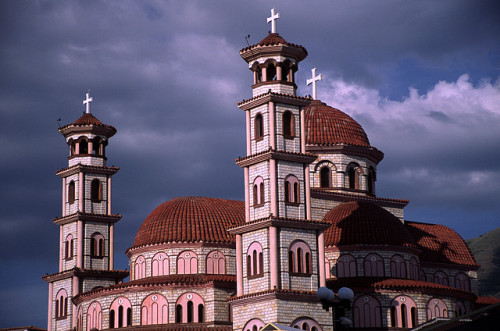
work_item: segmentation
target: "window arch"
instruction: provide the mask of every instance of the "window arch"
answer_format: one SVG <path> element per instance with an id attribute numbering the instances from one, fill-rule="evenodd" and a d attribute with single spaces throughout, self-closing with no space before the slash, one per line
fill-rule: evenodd
<path id="1" fill-rule="evenodd" d="M 293 66 L 291 62 L 292 61 L 286 60 L 281 64 L 282 70 L 282 75 L 281 80 L 291 82 L 293 82 L 293 72 L 292 68 Z"/>
<path id="2" fill-rule="evenodd" d="M 375 189 L 376 173 L 374 168 L 372 167 L 370 167 L 368 171 L 367 182 L 367 188 L 368 194 L 373 195 L 375 194 Z"/>
<path id="3" fill-rule="evenodd" d="M 168 323 L 168 302 L 166 298 L 160 294 L 154 293 L 145 298 L 141 306 L 141 325 L 166 324 Z"/>
<path id="4" fill-rule="evenodd" d="M 96 232 L 91 235 L 90 255 L 93 257 L 103 257 L 104 255 L 104 237 L 100 232 Z"/>
<path id="5" fill-rule="evenodd" d="M 432 298 L 434 299 L 429 300 L 427 307 L 427 320 L 431 320 L 431 319 L 443 317 L 443 318 L 447 318 L 448 316 L 448 308 L 446 304 L 445 304 L 443 300 L 436 298 Z"/>
<path id="6" fill-rule="evenodd" d="M 64 244 L 64 255 L 66 260 L 71 260 L 73 257 L 74 244 L 74 240 L 72 234 L 69 234 L 66 238 Z"/>
<path id="7" fill-rule="evenodd" d="M 192 251 L 183 251 L 178 255 L 177 260 L 177 274 L 197 274 L 198 272 L 198 258 L 197 254 Z"/>
<path id="8" fill-rule="evenodd" d="M 337 261 L 337 277 L 341 278 L 342 277 L 355 277 L 357 276 L 357 272 L 356 259 L 351 255 L 345 254 L 341 256 L 340 256 Z"/>
<path id="9" fill-rule="evenodd" d="M 206 273 L 209 274 L 225 274 L 226 272 L 226 261 L 225 257 L 223 253 L 219 251 L 212 251 L 207 255 L 206 266 Z"/>
<path id="10" fill-rule="evenodd" d="M 254 135 L 256 140 L 262 139 L 264 135 L 264 128 L 263 117 L 261 113 L 257 113 L 254 119 Z"/>
<path id="11" fill-rule="evenodd" d="M 91 198 L 92 202 L 101 202 L 102 198 L 102 182 L 98 179 L 93 179 L 91 183 Z"/>
<path id="12" fill-rule="evenodd" d="M 384 262 L 382 258 L 377 254 L 370 254 L 365 257 L 364 262 L 364 268 L 365 276 L 368 277 L 381 277 L 385 276 L 384 267 Z"/>
<path id="13" fill-rule="evenodd" d="M 300 198 L 298 197 L 300 196 L 299 191 L 299 182 L 297 178 L 293 175 L 289 175 L 285 178 L 284 189 L 284 194 L 285 202 L 290 203 L 299 203 Z"/>
<path id="14" fill-rule="evenodd" d="M 204 302 L 201 296 L 195 293 L 190 292 L 182 294 L 177 301 L 176 306 L 176 323 L 201 323 L 205 321 L 204 312 Z"/>
<path id="15" fill-rule="evenodd" d="M 442 271 L 437 271 L 434 275 L 433 279 L 435 280 L 433 282 L 438 284 L 448 286 L 449 284 L 449 280 L 447 274 Z"/>
<path id="16" fill-rule="evenodd" d="M 382 327 L 381 316 L 381 308 L 380 303 L 377 299 L 373 297 L 368 295 L 358 297 L 353 304 L 353 319 L 354 327 L 357 328 Z"/>
<path id="17" fill-rule="evenodd" d="M 465 306 L 462 302 L 458 301 L 455 304 L 455 310 L 454 308 L 455 316 L 453 317 L 459 317 L 465 315 L 467 311 Z"/>
<path id="18" fill-rule="evenodd" d="M 102 330 L 102 307 L 96 300 L 89 305 L 87 313 L 87 331 L 94 329 Z"/>
<path id="19" fill-rule="evenodd" d="M 327 188 L 332 186 L 331 181 L 331 169 L 326 165 L 320 168 L 320 187 L 323 188 Z"/>
<path id="20" fill-rule="evenodd" d="M 265 200 L 265 196 L 264 183 L 263 178 L 259 176 L 254 180 L 253 187 L 253 202 L 254 206 L 264 204 Z"/>
<path id="21" fill-rule="evenodd" d="M 455 277 L 455 287 L 460 290 L 466 291 L 470 291 L 470 284 L 468 276 L 463 273 L 458 273 Z"/>
<path id="22" fill-rule="evenodd" d="M 69 204 L 73 204 L 75 201 L 75 182 L 72 180 L 71 180 L 68 185 L 68 202 Z"/>
<path id="23" fill-rule="evenodd" d="M 274 63 L 269 63 L 267 64 L 266 73 L 266 81 L 275 81 L 277 77 L 277 72 L 276 67 Z"/>
<path id="24" fill-rule="evenodd" d="M 390 265 L 391 271 L 391 276 L 397 278 L 406 278 L 406 263 L 404 259 L 404 258 L 399 255 L 394 255 L 391 259 Z"/>
<path id="25" fill-rule="evenodd" d="M 158 276 L 169 275 L 169 258 L 166 253 L 162 252 L 158 252 L 160 253 L 155 254 L 152 260 L 152 276 Z"/>
<path id="26" fill-rule="evenodd" d="M 80 138 L 79 143 L 79 154 L 88 154 L 88 142 L 86 137 L 82 138 Z"/>
<path id="27" fill-rule="evenodd" d="M 290 245 L 289 250 L 289 273 L 308 274 L 312 274 L 312 257 L 310 247 L 305 242 L 300 240 L 296 240 Z"/>
<path id="28" fill-rule="evenodd" d="M 146 277 L 146 262 L 144 256 L 141 255 L 137 257 L 134 264 L 134 280 L 141 279 Z"/>
<path id="29" fill-rule="evenodd" d="M 257 242 L 253 242 L 249 247 L 247 253 L 247 277 L 258 277 L 263 276 L 263 253 L 262 246 Z"/>
<path id="30" fill-rule="evenodd" d="M 257 84 L 262 82 L 262 69 L 259 63 L 257 61 L 255 62 L 254 62 L 251 68 L 254 74 L 254 84 Z"/>
<path id="31" fill-rule="evenodd" d="M 418 314 L 417 307 L 415 301 L 411 298 L 407 296 L 397 296 L 391 303 L 391 326 L 401 328 L 412 328 L 418 325 Z"/>
<path id="32" fill-rule="evenodd" d="M 112 303 L 110 309 L 109 328 L 118 328 L 132 325 L 132 307 L 130 302 L 127 298 L 123 297 L 117 297 Z"/>
<path id="33" fill-rule="evenodd" d="M 283 134 L 284 138 L 291 138 L 295 137 L 295 120 L 294 116 L 291 111 L 285 111 L 282 116 Z"/>
<path id="34" fill-rule="evenodd" d="M 258 331 L 265 326 L 264 322 L 263 322 L 259 319 L 255 319 L 257 318 L 250 320 L 244 325 L 243 331 Z"/>
<path id="35" fill-rule="evenodd" d="M 360 181 L 361 169 L 359 165 L 355 163 L 351 163 L 347 168 L 348 184 L 348 188 L 351 189 L 359 189 L 360 187 Z"/>
<path id="36" fill-rule="evenodd" d="M 67 317 L 68 303 L 68 297 L 67 293 L 65 289 L 60 289 L 62 290 L 59 290 L 56 296 L 55 307 L 55 315 L 56 319 L 63 319 Z"/>
<path id="37" fill-rule="evenodd" d="M 307 317 L 301 317 L 299 318 L 298 318 L 292 322 L 291 327 L 310 331 L 320 331 L 322 330 L 320 326 L 316 321 L 311 318 Z"/>
<path id="38" fill-rule="evenodd" d="M 410 260 L 410 273 L 409 278 L 415 280 L 419 280 L 419 267 L 416 258 L 412 257 Z"/>

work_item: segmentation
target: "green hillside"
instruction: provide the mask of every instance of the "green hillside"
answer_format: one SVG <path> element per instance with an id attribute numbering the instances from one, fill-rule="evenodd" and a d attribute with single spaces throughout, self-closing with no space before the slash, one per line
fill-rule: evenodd
<path id="1" fill-rule="evenodd" d="M 479 270 L 479 292 L 481 296 L 494 296 L 500 299 L 500 227 L 476 238 L 470 239 L 466 241 L 476 260 L 481 266 Z"/>

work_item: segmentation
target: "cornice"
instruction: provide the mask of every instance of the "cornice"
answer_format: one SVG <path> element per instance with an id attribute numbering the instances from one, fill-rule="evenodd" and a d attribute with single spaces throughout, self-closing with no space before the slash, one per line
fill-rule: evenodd
<path id="1" fill-rule="evenodd" d="M 102 174 L 111 175 L 116 173 L 121 168 L 117 167 L 96 166 L 86 165 L 80 163 L 73 166 L 59 170 L 55 174 L 62 178 L 81 172 L 85 173 Z"/>
<path id="2" fill-rule="evenodd" d="M 331 145 L 318 145 L 306 144 L 306 151 L 309 152 L 318 154 L 322 153 L 341 154 L 345 154 L 358 156 L 367 158 L 376 164 L 378 164 L 384 157 L 384 153 L 374 147 L 370 147 L 354 145 L 339 144 Z"/>
<path id="3" fill-rule="evenodd" d="M 85 221 L 91 221 L 105 223 L 113 224 L 117 222 L 121 219 L 122 215 L 118 214 L 112 215 L 97 214 L 77 212 L 73 214 L 58 218 L 54 218 L 53 221 L 56 225 L 62 225 L 80 220 Z"/>
<path id="4" fill-rule="evenodd" d="M 239 108 L 246 111 L 267 103 L 272 102 L 297 106 L 302 107 L 309 105 L 312 100 L 310 97 L 301 97 L 289 94 L 271 92 L 271 89 L 267 92 L 247 100 L 244 100 L 238 103 Z M 273 83 L 280 83 L 278 82 L 273 80 Z"/>
<path id="5" fill-rule="evenodd" d="M 244 157 L 241 157 L 235 160 L 236 164 L 242 167 L 247 167 L 254 164 L 270 160 L 272 159 L 277 160 L 292 162 L 307 164 L 314 162 L 317 158 L 316 154 L 304 153 L 296 153 L 285 151 L 275 150 L 269 147 L 269 149 L 255 154 Z"/>
<path id="6" fill-rule="evenodd" d="M 228 229 L 228 233 L 235 235 L 270 227 L 291 228 L 303 229 L 310 230 L 324 230 L 331 226 L 331 224 L 327 222 L 318 221 L 314 220 L 296 219 L 291 219 L 278 217 L 272 215 L 268 216 L 268 217 L 248 222 L 241 226 L 235 227 Z"/>

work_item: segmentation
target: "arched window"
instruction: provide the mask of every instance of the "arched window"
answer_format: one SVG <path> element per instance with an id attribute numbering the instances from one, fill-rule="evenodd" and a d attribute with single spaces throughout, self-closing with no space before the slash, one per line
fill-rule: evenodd
<path id="1" fill-rule="evenodd" d="M 79 154 L 88 154 L 88 142 L 85 137 L 79 141 Z"/>
<path id="2" fill-rule="evenodd" d="M 394 255 L 391 259 L 390 265 L 391 271 L 391 276 L 395 278 L 406 278 L 406 263 L 404 259 L 404 258 L 399 255 Z"/>
<path id="3" fill-rule="evenodd" d="M 263 118 L 261 113 L 259 113 L 255 116 L 254 121 L 254 135 L 256 140 L 262 139 L 264 134 L 264 127 Z"/>
<path id="4" fill-rule="evenodd" d="M 299 182 L 297 178 L 293 175 L 289 175 L 285 178 L 284 189 L 284 194 L 285 202 L 290 203 L 298 203 L 300 202 L 299 193 Z"/>
<path id="5" fill-rule="evenodd" d="M 69 182 L 68 187 L 68 202 L 69 204 L 73 204 L 75 201 L 75 183 L 73 180 Z"/>
<path id="6" fill-rule="evenodd" d="M 132 325 L 132 315 L 131 313 L 132 309 L 130 301 L 124 297 L 117 297 L 112 303 L 110 307 L 110 312 L 109 327 L 112 328 L 130 326 Z"/>
<path id="7" fill-rule="evenodd" d="M 277 72 L 276 67 L 273 63 L 269 63 L 266 70 L 266 81 L 275 81 L 276 79 L 276 74 Z"/>
<path id="8" fill-rule="evenodd" d="M 326 165 L 320 168 L 320 187 L 325 188 L 331 187 L 331 172 L 330 168 Z"/>
<path id="9" fill-rule="evenodd" d="M 368 171 L 367 184 L 367 186 L 368 194 L 373 195 L 374 195 L 375 191 L 374 189 L 375 185 L 376 175 L 375 171 L 373 167 L 370 167 Z"/>
<path id="10" fill-rule="evenodd" d="M 327 279 L 331 278 L 331 266 L 329 261 L 328 258 L 325 257 L 325 276 Z"/>
<path id="11" fill-rule="evenodd" d="M 419 279 L 417 280 L 423 281 L 427 281 L 427 278 L 425 273 L 421 268 L 419 271 Z"/>
<path id="12" fill-rule="evenodd" d="M 253 185 L 253 200 L 254 206 L 264 204 L 265 200 L 264 182 L 262 178 L 263 177 L 258 176 L 260 177 L 255 178 Z"/>
<path id="13" fill-rule="evenodd" d="M 104 237 L 101 233 L 96 232 L 95 233 L 91 235 L 90 255 L 93 257 L 103 257 L 104 255 Z"/>
<path id="14" fill-rule="evenodd" d="M 168 304 L 167 300 L 164 296 L 160 294 L 154 293 L 145 298 L 141 306 L 141 325 L 164 324 L 168 324 Z"/>
<path id="15" fill-rule="evenodd" d="M 385 276 L 384 267 L 384 262 L 382 258 L 378 255 L 376 254 L 370 254 L 364 258 L 364 268 L 365 276 L 368 277 L 381 277 Z"/>
<path id="16" fill-rule="evenodd" d="M 263 276 L 263 253 L 262 246 L 257 242 L 253 242 L 249 247 L 247 253 L 247 277 L 258 277 Z"/>
<path id="17" fill-rule="evenodd" d="M 146 277 L 146 262 L 144 256 L 140 255 L 142 256 L 137 257 L 134 264 L 134 280 L 141 279 Z"/>
<path id="18" fill-rule="evenodd" d="M 419 267 L 416 258 L 412 257 L 410 260 L 410 273 L 409 278 L 415 280 L 419 280 Z"/>
<path id="19" fill-rule="evenodd" d="M 100 137 L 96 137 L 93 141 L 93 149 L 92 154 L 95 155 L 103 155 L 103 141 Z"/>
<path id="20" fill-rule="evenodd" d="M 359 189 L 360 187 L 360 169 L 359 165 L 355 163 L 351 163 L 347 168 L 348 182 L 348 188 L 351 189 Z"/>
<path id="21" fill-rule="evenodd" d="M 455 310 L 454 308 L 455 316 L 453 317 L 459 317 L 465 315 L 467 311 L 465 306 L 462 302 L 458 301 L 455 304 Z"/>
<path id="22" fill-rule="evenodd" d="M 261 83 L 262 81 L 262 70 L 259 64 L 257 62 L 251 67 L 253 67 L 254 75 L 254 84 Z"/>
<path id="23" fill-rule="evenodd" d="M 64 255 L 66 260 L 71 260 L 73 257 L 74 240 L 72 235 L 70 233 L 66 238 L 64 244 Z"/>
<path id="24" fill-rule="evenodd" d="M 243 331 L 258 331 L 266 325 L 259 319 L 251 319 L 253 320 L 249 320 L 245 325 L 243 329 Z"/>
<path id="25" fill-rule="evenodd" d="M 428 302 L 427 309 L 427 320 L 429 320 L 442 317 L 443 318 L 448 318 L 448 310 L 447 306 L 442 299 L 434 298 Z"/>
<path id="26" fill-rule="evenodd" d="M 80 306 L 77 313 L 77 320 L 76 331 L 83 331 L 83 310 L 81 306 Z"/>
<path id="27" fill-rule="evenodd" d="M 466 291 L 470 291 L 470 284 L 468 276 L 463 273 L 458 273 L 455 278 L 455 287 L 460 290 Z"/>
<path id="28" fill-rule="evenodd" d="M 226 262 L 225 257 L 223 253 L 219 251 L 212 251 L 207 255 L 206 266 L 206 273 L 209 274 L 225 274 L 226 272 Z"/>
<path id="29" fill-rule="evenodd" d="M 197 274 L 198 272 L 198 259 L 197 254 L 192 251 L 184 251 L 178 255 L 177 260 L 177 274 Z"/>
<path id="30" fill-rule="evenodd" d="M 306 274 L 312 274 L 312 266 L 311 251 L 309 246 L 305 242 L 300 240 L 296 240 L 290 245 L 289 250 L 289 273 Z"/>
<path id="31" fill-rule="evenodd" d="M 201 323 L 205 320 L 204 313 L 204 302 L 200 295 L 191 292 L 182 294 L 177 301 L 176 306 L 176 323 Z"/>
<path id="32" fill-rule="evenodd" d="M 449 282 L 448 277 L 443 271 L 437 271 L 434 275 L 434 283 L 440 284 L 442 285 L 449 286 Z"/>
<path id="33" fill-rule="evenodd" d="M 415 301 L 411 298 L 407 296 L 397 296 L 391 303 L 391 326 L 401 328 L 412 328 L 418 325 L 418 318 L 417 307 Z"/>
<path id="34" fill-rule="evenodd" d="M 380 303 L 377 299 L 373 297 L 368 295 L 358 297 L 353 304 L 353 322 L 355 328 L 359 328 L 382 327 L 381 316 L 381 308 Z"/>
<path id="35" fill-rule="evenodd" d="M 68 301 L 68 296 L 66 290 L 62 289 L 60 290 L 59 290 L 56 296 L 55 307 L 55 315 L 56 319 L 64 319 L 67 317 Z"/>
<path id="36" fill-rule="evenodd" d="M 292 76 L 293 78 L 293 73 L 291 68 L 292 66 L 290 61 L 286 60 L 282 63 L 282 75 L 281 79 L 284 81 L 292 82 L 293 81 Z"/>
<path id="37" fill-rule="evenodd" d="M 298 318 L 292 322 L 291 327 L 310 331 L 320 331 L 322 330 L 319 324 L 314 320 L 308 317 L 302 317 Z"/>
<path id="38" fill-rule="evenodd" d="M 68 142 L 69 147 L 70 145 L 70 156 L 72 156 L 76 154 L 76 143 L 73 139 L 69 139 Z"/>
<path id="39" fill-rule="evenodd" d="M 337 261 L 337 277 L 341 278 L 342 277 L 355 277 L 357 276 L 357 272 L 356 259 L 351 255 L 347 255 L 347 254 L 339 257 Z"/>
<path id="40" fill-rule="evenodd" d="M 293 138 L 295 135 L 295 124 L 294 115 L 289 111 L 285 111 L 283 114 L 282 118 L 283 132 L 283 136 L 286 138 Z"/>
<path id="41" fill-rule="evenodd" d="M 89 305 L 87 313 L 87 331 L 94 329 L 102 330 L 102 307 L 96 300 Z"/>
<path id="42" fill-rule="evenodd" d="M 91 183 L 91 198 L 92 202 L 100 202 L 102 199 L 102 184 L 100 180 L 98 179 L 93 179 Z"/>
<path id="43" fill-rule="evenodd" d="M 152 260 L 152 276 L 158 276 L 169 275 L 169 258 L 166 253 L 162 252 L 158 252 L 160 253 L 155 254 Z"/>

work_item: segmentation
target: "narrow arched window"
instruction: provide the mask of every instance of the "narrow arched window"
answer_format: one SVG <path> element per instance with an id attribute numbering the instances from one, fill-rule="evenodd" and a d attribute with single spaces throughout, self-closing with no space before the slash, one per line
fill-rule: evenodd
<path id="1" fill-rule="evenodd" d="M 75 182 L 71 180 L 68 186 L 68 202 L 69 204 L 73 204 L 75 201 Z"/>
<path id="2" fill-rule="evenodd" d="M 391 259 L 390 266 L 391 272 L 391 276 L 395 278 L 406 278 L 406 262 L 402 256 L 398 255 L 394 255 Z"/>
<path id="3" fill-rule="evenodd" d="M 198 307 L 198 322 L 200 323 L 204 322 L 204 306 L 203 304 L 199 304 Z"/>
<path id="4" fill-rule="evenodd" d="M 430 320 L 436 318 L 447 318 L 448 316 L 448 308 L 444 301 L 438 298 L 434 298 L 430 300 L 429 301 L 427 307 L 427 320 Z"/>
<path id="5" fill-rule="evenodd" d="M 417 307 L 415 301 L 411 298 L 407 296 L 399 296 L 392 300 L 391 305 L 391 326 L 401 328 L 411 328 L 415 327 L 418 320 L 417 311 Z"/>
<path id="6" fill-rule="evenodd" d="M 100 180 L 98 179 L 94 179 L 91 183 L 91 198 L 92 202 L 100 202 L 102 199 L 102 184 Z"/>
<path id="7" fill-rule="evenodd" d="M 376 177 L 375 176 L 375 171 L 372 166 L 368 171 L 367 184 L 367 188 L 368 194 L 373 195 L 375 194 L 375 190 L 374 189 Z"/>
<path id="8" fill-rule="evenodd" d="M 470 291 L 470 288 L 469 277 L 463 273 L 458 273 L 455 277 L 455 287 L 460 290 L 466 291 Z"/>
<path id="9" fill-rule="evenodd" d="M 263 204 L 264 204 L 264 183 L 262 177 L 258 176 L 260 177 L 255 178 L 253 188 L 253 194 L 254 206 L 259 206 Z"/>
<path id="10" fill-rule="evenodd" d="M 187 323 L 192 323 L 193 321 L 193 314 L 194 316 L 193 307 L 193 303 L 192 301 L 188 301 L 187 304 Z"/>
<path id="11" fill-rule="evenodd" d="M 247 277 L 259 277 L 263 275 L 263 255 L 262 246 L 257 242 L 253 242 L 249 247 L 247 253 Z"/>
<path id="12" fill-rule="evenodd" d="M 435 283 L 447 286 L 449 285 L 448 276 L 442 271 L 437 271 L 434 275 L 434 283 Z"/>
<path id="13" fill-rule="evenodd" d="M 264 327 L 266 325 L 259 319 L 251 319 L 253 320 L 249 320 L 245 325 L 243 329 L 243 331 L 257 331 Z"/>
<path id="14" fill-rule="evenodd" d="M 72 235 L 70 234 L 66 237 L 65 242 L 65 259 L 67 260 L 71 260 L 73 257 L 73 250 L 74 240 Z"/>
<path id="15" fill-rule="evenodd" d="M 192 251 L 184 251 L 178 255 L 177 260 L 177 274 L 197 274 L 198 272 L 198 258 L 197 254 Z"/>
<path id="16" fill-rule="evenodd" d="M 153 257 L 152 262 L 152 276 L 158 276 L 169 275 L 169 269 L 170 265 L 169 262 L 169 258 L 166 253 L 162 252 L 159 252 Z"/>
<path id="17" fill-rule="evenodd" d="M 68 297 L 66 290 L 62 289 L 57 293 L 56 297 L 55 306 L 55 315 L 56 319 L 64 319 L 67 317 L 67 313 Z"/>
<path id="18" fill-rule="evenodd" d="M 282 118 L 283 132 L 283 136 L 286 138 L 292 138 L 295 136 L 294 117 L 291 111 L 285 111 L 283 114 Z"/>
<path id="19" fill-rule="evenodd" d="M 412 257 L 410 260 L 410 279 L 417 280 L 419 280 L 419 267 L 416 258 Z"/>
<path id="20" fill-rule="evenodd" d="M 277 71 L 275 66 L 273 63 L 269 63 L 266 70 L 266 81 L 275 81 L 276 79 L 276 75 Z"/>
<path id="21" fill-rule="evenodd" d="M 191 292 L 182 294 L 177 301 L 176 308 L 176 323 L 199 323 L 204 321 L 204 302 L 201 296 L 196 293 Z"/>
<path id="22" fill-rule="evenodd" d="M 140 255 L 142 256 L 137 257 L 134 264 L 134 280 L 141 279 L 145 277 L 146 277 L 146 262 L 144 256 Z"/>
<path id="23" fill-rule="evenodd" d="M 299 181 L 298 180 L 294 175 L 289 175 L 285 178 L 284 187 L 284 192 L 285 202 L 292 203 L 299 203 L 300 201 Z"/>
<path id="24" fill-rule="evenodd" d="M 342 277 L 356 277 L 357 275 L 357 269 L 356 260 L 352 255 L 348 255 L 347 254 L 340 256 L 337 261 L 337 277 L 341 278 Z"/>
<path id="25" fill-rule="evenodd" d="M 168 304 L 167 300 L 163 295 L 156 293 L 149 295 L 143 302 L 141 306 L 141 325 L 145 325 L 164 324 L 168 323 Z"/>
<path id="26" fill-rule="evenodd" d="M 126 326 L 130 326 L 132 322 L 132 307 L 130 302 L 127 298 L 122 296 L 115 299 L 112 303 L 110 307 L 110 327 L 114 326 L 119 328 Z M 111 321 L 111 316 L 113 317 L 114 321 Z"/>
<path id="27" fill-rule="evenodd" d="M 264 182 L 262 182 L 259 184 L 260 190 L 260 202 L 262 205 L 265 201 L 265 197 Z"/>
<path id="28" fill-rule="evenodd" d="M 98 329 L 99 331 L 102 327 L 102 308 L 98 301 L 93 301 L 89 306 L 87 312 L 87 331 L 89 331 L 93 329 Z"/>
<path id="29" fill-rule="evenodd" d="M 311 251 L 309 246 L 304 241 L 300 240 L 295 240 L 289 247 L 289 273 L 307 274 L 311 274 L 312 270 Z"/>
<path id="30" fill-rule="evenodd" d="M 259 113 L 255 116 L 254 121 L 254 135 L 257 140 L 262 138 L 264 134 L 264 130 L 262 114 Z"/>
<path id="31" fill-rule="evenodd" d="M 88 154 L 88 141 L 85 139 L 81 139 L 79 143 L 79 154 Z"/>
<path id="32" fill-rule="evenodd" d="M 92 258 L 93 257 L 103 257 L 104 255 L 104 236 L 97 232 L 91 235 L 91 245 L 90 249 Z"/>
<path id="33" fill-rule="evenodd" d="M 206 270 L 207 274 L 225 274 L 226 272 L 226 261 L 225 257 L 223 253 L 219 251 L 212 251 L 207 255 L 206 264 Z"/>
<path id="34" fill-rule="evenodd" d="M 178 304 L 176 306 L 176 314 L 175 319 L 176 323 L 182 323 L 183 312 L 183 308 L 182 305 Z"/>
<path id="35" fill-rule="evenodd" d="M 323 166 L 320 170 L 320 187 L 325 188 L 331 187 L 331 171 L 329 167 L 327 166 Z"/>
<path id="36" fill-rule="evenodd" d="M 369 255 L 365 257 L 364 264 L 364 268 L 365 276 L 368 277 L 383 277 L 384 275 L 384 263 L 382 258 L 377 254 L 369 254 Z"/>
<path id="37" fill-rule="evenodd" d="M 374 297 L 368 295 L 364 295 L 359 297 L 354 301 L 353 306 L 353 322 L 355 328 L 378 328 L 382 327 L 381 316 L 381 306 L 379 301 Z M 395 316 L 395 309 L 391 309 L 391 316 Z M 394 322 L 394 317 L 390 319 Z"/>

